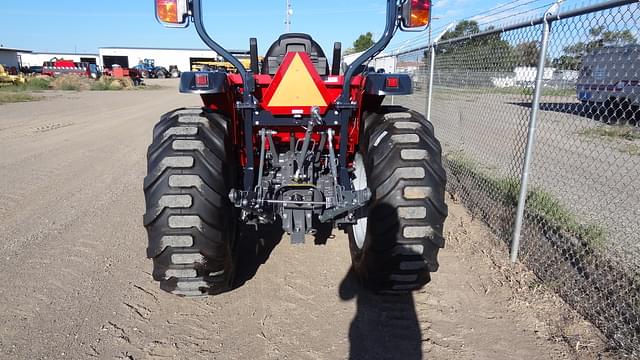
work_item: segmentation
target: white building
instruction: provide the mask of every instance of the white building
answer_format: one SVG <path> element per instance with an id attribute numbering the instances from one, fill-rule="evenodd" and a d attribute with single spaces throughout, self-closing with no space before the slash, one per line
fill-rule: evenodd
<path id="1" fill-rule="evenodd" d="M 373 59 L 372 63 L 376 70 L 383 69 L 387 73 L 395 73 L 397 65 L 397 56 L 379 56 Z"/>
<path id="2" fill-rule="evenodd" d="M 343 63 L 347 65 L 349 65 L 355 61 L 358 57 L 364 53 L 364 51 L 360 52 L 350 54 L 344 55 L 343 54 L 342 61 Z"/>
<path id="3" fill-rule="evenodd" d="M 109 68 L 115 63 L 124 67 L 132 67 L 142 62 L 146 59 L 153 59 L 156 66 L 162 66 L 168 69 L 170 65 L 176 65 L 180 71 L 191 71 L 191 64 L 200 61 L 215 61 L 220 59 L 214 51 L 205 49 L 189 49 L 167 48 L 144 48 L 122 47 L 100 47 L 99 54 L 102 66 Z"/>
<path id="4" fill-rule="evenodd" d="M 15 67 L 17 69 L 25 64 L 21 63 L 21 54 L 25 54 L 31 51 L 11 48 L 0 47 L 0 64 L 1 64 L 9 68 Z"/>
<path id="5" fill-rule="evenodd" d="M 515 67 L 514 70 L 515 76 L 514 80 L 517 82 L 535 82 L 537 74 L 537 67 Z M 549 80 L 553 79 L 553 75 L 556 68 L 545 67 L 543 73 L 543 80 Z"/>
<path id="6" fill-rule="evenodd" d="M 396 56 L 392 56 L 387 54 L 380 54 L 369 62 L 367 66 L 373 67 L 377 70 L 382 69 L 387 73 L 394 73 L 398 72 L 398 60 Z M 343 56 L 343 64 L 349 65 L 354 62 L 357 58 L 364 53 L 364 51 L 356 53 Z M 415 72 L 415 67 L 411 69 Z M 406 67 L 403 72 L 407 72 Z"/>
<path id="7" fill-rule="evenodd" d="M 22 62 L 22 66 L 42 66 L 44 62 L 50 61 L 53 59 L 60 59 L 71 60 L 75 62 L 86 62 L 101 65 L 98 54 L 80 53 L 67 53 L 45 52 L 20 52 L 19 54 Z"/>

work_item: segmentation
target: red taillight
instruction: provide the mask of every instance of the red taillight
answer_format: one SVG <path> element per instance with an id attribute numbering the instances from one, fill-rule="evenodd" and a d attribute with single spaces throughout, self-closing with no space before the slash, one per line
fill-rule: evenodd
<path id="1" fill-rule="evenodd" d="M 397 77 L 387 77 L 386 80 L 386 87 L 389 88 L 398 88 L 399 86 L 399 78 Z"/>
<path id="2" fill-rule="evenodd" d="M 195 76 L 195 83 L 196 87 L 208 87 L 209 85 L 209 78 L 208 73 L 196 73 Z"/>
<path id="3" fill-rule="evenodd" d="M 431 0 L 408 0 L 403 7 L 403 24 L 408 28 L 419 28 L 427 26 L 430 21 Z"/>

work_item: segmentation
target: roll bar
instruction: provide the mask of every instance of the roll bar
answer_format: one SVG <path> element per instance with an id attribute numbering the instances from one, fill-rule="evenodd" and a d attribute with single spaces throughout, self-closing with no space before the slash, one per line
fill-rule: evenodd
<path id="1" fill-rule="evenodd" d="M 384 32 L 381 38 L 348 66 L 344 76 L 344 82 L 342 92 L 337 102 L 337 107 L 348 107 L 351 105 L 350 92 L 350 85 L 353 77 L 357 69 L 363 64 L 384 50 L 391 40 L 400 23 L 399 9 L 401 4 L 407 0 L 387 0 L 386 20 L 386 24 Z M 254 106 L 253 92 L 255 91 L 255 82 L 252 71 L 245 68 L 241 61 L 212 39 L 207 32 L 203 22 L 202 9 L 202 0 L 190 0 L 192 18 L 198 34 L 205 44 L 231 64 L 236 67 L 243 80 L 244 93 L 243 102 L 245 106 L 252 107 Z"/>
<path id="2" fill-rule="evenodd" d="M 223 58 L 237 68 L 237 69 L 243 80 L 244 92 L 243 99 L 245 103 L 253 103 L 252 94 L 255 89 L 255 81 L 251 72 L 247 70 L 237 57 L 236 57 L 212 39 L 206 31 L 203 21 L 201 0 L 191 0 L 191 8 L 193 20 L 197 33 L 206 45 Z"/>
<path id="3" fill-rule="evenodd" d="M 397 0 L 387 0 L 386 23 L 384 32 L 381 38 L 371 47 L 362 54 L 352 63 L 348 67 L 345 73 L 343 88 L 337 104 L 337 106 L 350 104 L 350 89 L 351 81 L 357 68 L 377 55 L 387 47 L 399 25 L 399 5 Z"/>

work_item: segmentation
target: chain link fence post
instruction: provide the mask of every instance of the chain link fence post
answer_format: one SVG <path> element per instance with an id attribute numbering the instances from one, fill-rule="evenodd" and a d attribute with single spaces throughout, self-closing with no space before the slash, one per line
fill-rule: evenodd
<path id="1" fill-rule="evenodd" d="M 527 140 L 525 151 L 525 155 L 521 174 L 519 198 L 518 199 L 515 223 L 512 241 L 510 259 L 514 264 L 517 260 L 521 234 L 528 189 L 529 172 L 534 150 L 537 122 L 540 105 L 540 97 L 544 86 L 543 82 L 548 45 L 552 21 L 549 17 L 557 14 L 561 0 L 559 0 L 545 12 L 544 17 L 542 36 L 533 98 L 528 129 Z"/>
<path id="2" fill-rule="evenodd" d="M 434 75 L 435 61 L 435 44 L 430 44 L 429 50 L 430 52 L 430 61 L 429 78 L 428 93 L 426 105 L 426 116 L 427 120 L 431 121 L 431 110 L 432 104 L 433 84 Z"/>
<path id="3" fill-rule="evenodd" d="M 432 102 L 433 88 L 433 84 L 435 64 L 435 52 L 438 41 L 451 29 L 457 24 L 455 23 L 450 23 L 429 45 L 430 53 L 430 66 L 429 77 L 428 94 L 426 106 L 426 116 L 427 120 L 432 121 L 431 116 Z M 428 37 L 431 38 L 431 33 Z"/>

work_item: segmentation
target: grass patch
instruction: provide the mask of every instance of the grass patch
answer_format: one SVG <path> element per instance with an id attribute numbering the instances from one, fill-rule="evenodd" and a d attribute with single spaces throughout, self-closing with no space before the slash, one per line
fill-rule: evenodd
<path id="1" fill-rule="evenodd" d="M 544 219 L 547 224 L 558 227 L 563 230 L 572 234 L 585 241 L 594 248 L 600 248 L 604 245 L 606 238 L 606 233 L 603 227 L 595 224 L 582 224 L 571 211 L 566 208 L 552 195 L 538 189 L 532 189 L 527 196 L 527 207 L 532 211 Z"/>
<path id="2" fill-rule="evenodd" d="M 626 154 L 633 156 L 639 156 L 640 154 L 640 146 L 639 146 L 635 144 L 624 144 L 618 148 L 619 151 Z"/>
<path id="3" fill-rule="evenodd" d="M 640 155 L 640 145 L 636 143 L 630 143 L 640 139 L 640 130 L 632 127 L 624 126 L 602 126 L 600 127 L 585 129 L 577 132 L 579 133 L 577 134 L 591 138 L 599 138 L 611 142 L 618 140 L 627 141 L 623 143 L 617 141 L 618 145 L 614 147 L 620 152 L 628 155 L 635 156 Z"/>
<path id="4" fill-rule="evenodd" d="M 635 129 L 630 127 L 622 126 L 604 126 L 602 127 L 592 128 L 579 131 L 578 134 L 590 137 L 602 137 L 607 138 L 629 140 L 631 141 L 640 139 L 640 130 Z"/>
<path id="5" fill-rule="evenodd" d="M 519 95 L 528 96 L 534 96 L 534 88 L 530 87 L 507 87 L 505 88 L 483 88 L 482 92 L 501 94 Z M 543 88 L 541 96 L 576 96 L 576 91 L 574 88 L 568 89 Z"/>
<path id="6" fill-rule="evenodd" d="M 606 232 L 601 226 L 593 224 L 582 224 L 573 213 L 562 204 L 559 200 L 549 193 L 537 188 L 530 187 L 527 196 L 527 211 L 540 219 L 548 226 L 573 235 L 583 240 L 593 248 L 601 248 L 606 239 Z M 477 164 L 458 152 L 447 156 L 447 161 L 454 172 L 460 174 L 471 177 L 471 181 L 476 183 L 481 188 L 506 206 L 516 207 L 520 190 L 520 179 L 493 176 L 478 168 Z"/>
<path id="7" fill-rule="evenodd" d="M 132 89 L 135 87 L 132 80 L 129 78 L 118 78 L 103 76 L 98 80 L 92 83 L 89 90 L 98 91 L 121 90 L 128 89 Z"/>
<path id="8" fill-rule="evenodd" d="M 111 90 L 110 85 L 110 84 L 105 82 L 97 81 L 91 85 L 90 90 L 95 91 L 104 91 Z"/>
<path id="9" fill-rule="evenodd" d="M 506 87 L 504 88 L 485 88 L 481 90 L 484 92 L 498 94 L 519 95 L 532 96 L 535 89 L 527 87 Z"/>
<path id="10" fill-rule="evenodd" d="M 158 90 L 163 89 L 168 87 L 164 86 L 155 84 L 150 85 L 142 84 L 141 85 L 134 87 L 133 90 Z"/>
<path id="11" fill-rule="evenodd" d="M 502 88 L 496 87 L 482 87 L 472 88 L 466 87 L 462 88 L 434 86 L 434 95 L 438 95 L 441 93 L 444 95 L 450 95 L 459 94 L 463 95 L 468 94 L 495 94 L 510 95 L 529 96 L 533 96 L 534 92 L 534 88 L 530 87 L 506 87 Z M 576 89 L 572 88 L 554 89 L 556 88 L 543 88 L 541 96 L 576 96 Z"/>
<path id="12" fill-rule="evenodd" d="M 50 84 L 52 89 L 56 90 L 73 91 L 78 91 L 83 90 L 89 87 L 88 79 L 75 75 L 67 75 L 59 77 L 52 80 Z"/>
<path id="13" fill-rule="evenodd" d="M 49 89 L 50 85 L 50 79 L 42 77 L 35 77 L 37 78 L 28 79 L 26 83 L 22 84 L 13 85 L 13 84 L 5 86 L 0 87 L 0 91 L 11 92 L 17 92 L 40 91 Z"/>
<path id="14" fill-rule="evenodd" d="M 154 90 L 164 88 L 159 85 L 135 86 L 130 78 L 116 78 L 104 76 L 97 80 L 92 79 L 75 75 L 65 75 L 56 78 L 42 77 L 29 78 L 26 83 L 17 85 L 11 84 L 0 86 L 0 92 L 12 93 L 29 92 L 40 92 L 46 90 L 80 91 L 85 90 L 103 91 L 114 90 L 126 90 L 139 89 Z"/>
<path id="15" fill-rule="evenodd" d="M 22 92 L 0 92 L 0 104 L 35 101 L 40 100 L 40 97 L 34 96 L 30 94 Z"/>
<path id="16" fill-rule="evenodd" d="M 45 90 L 49 89 L 50 85 L 50 80 L 49 78 L 37 77 L 38 78 L 29 79 L 25 84 L 19 85 L 21 86 L 23 91 L 32 91 Z"/>

